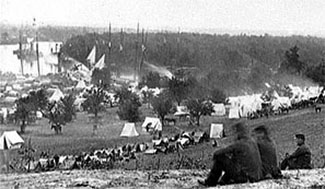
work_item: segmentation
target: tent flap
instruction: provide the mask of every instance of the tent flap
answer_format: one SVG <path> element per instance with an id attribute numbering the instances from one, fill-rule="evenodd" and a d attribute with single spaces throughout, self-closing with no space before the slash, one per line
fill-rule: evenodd
<path id="1" fill-rule="evenodd" d="M 156 131 L 162 131 L 162 124 L 160 120 L 158 118 L 146 117 L 145 120 L 142 125 L 142 129 L 145 131 L 147 131 L 147 129 L 152 129 Z"/>
<path id="2" fill-rule="evenodd" d="M 18 131 L 5 131 L 0 138 L 0 150 L 13 149 L 20 148 L 24 141 L 19 135 L 17 132 Z"/>

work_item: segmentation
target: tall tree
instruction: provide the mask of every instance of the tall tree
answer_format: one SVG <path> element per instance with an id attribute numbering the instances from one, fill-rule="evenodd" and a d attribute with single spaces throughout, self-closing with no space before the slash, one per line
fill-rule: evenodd
<path id="1" fill-rule="evenodd" d="M 183 100 L 186 99 L 189 93 L 189 84 L 186 79 L 184 79 L 173 77 L 170 81 L 169 79 L 168 88 L 168 89 L 170 93 L 171 98 L 176 101 L 179 106 Z"/>
<path id="2" fill-rule="evenodd" d="M 44 111 L 45 111 L 49 102 L 48 98 L 47 98 L 45 89 L 38 89 L 40 90 L 32 91 L 29 94 L 31 103 L 33 106 L 33 110 L 36 111 L 40 111 L 44 116 Z"/>
<path id="3" fill-rule="evenodd" d="M 41 89 L 36 91 L 32 91 L 27 95 L 29 96 L 19 98 L 16 102 L 16 110 L 14 114 L 16 120 L 20 121 L 21 125 L 21 133 L 25 133 L 26 126 L 27 126 L 33 114 L 36 114 L 36 111 L 40 111 L 43 115 L 46 110 L 48 102 L 48 98 L 46 97 L 46 93 L 44 89 Z"/>
<path id="4" fill-rule="evenodd" d="M 164 125 L 164 120 L 166 115 L 171 112 L 173 105 L 172 101 L 168 95 L 169 94 L 162 92 L 164 93 L 159 94 L 158 96 L 153 98 L 152 103 L 153 109 L 154 111 L 158 116 L 161 121 L 162 125 Z"/>
<path id="5" fill-rule="evenodd" d="M 298 58 L 300 57 L 298 53 L 299 49 L 296 45 L 285 52 L 285 57 L 286 59 L 284 63 L 284 66 L 286 70 L 292 73 L 296 73 L 297 74 L 302 75 L 303 72 L 305 68 L 305 64 Z"/>
<path id="6" fill-rule="evenodd" d="M 119 104 L 117 113 L 121 120 L 126 120 L 130 122 L 135 122 L 139 120 L 140 114 L 139 108 L 141 105 L 139 97 L 134 93 L 133 93 L 130 91 L 125 87 L 124 87 L 116 92 L 116 97 L 118 100 L 118 102 Z"/>
<path id="7" fill-rule="evenodd" d="M 91 78 L 92 83 L 105 89 L 108 89 L 110 85 L 111 75 L 110 76 L 110 71 L 108 67 L 105 67 L 101 69 L 95 68 L 92 75 L 92 80 Z"/>
<path id="8" fill-rule="evenodd" d="M 51 125 L 51 129 L 53 129 L 54 130 L 56 134 L 60 134 L 62 131 L 62 126 L 67 124 L 67 123 L 71 122 L 76 114 L 74 103 L 75 98 L 72 93 L 62 98 L 58 101 L 52 102 L 48 104 L 48 109 L 46 118 L 50 119 L 49 120 L 49 124 Z"/>
<path id="9" fill-rule="evenodd" d="M 207 115 L 212 116 L 210 115 L 214 112 L 212 103 L 203 99 L 192 99 L 194 98 L 187 100 L 186 103 L 187 108 L 188 108 L 191 115 L 192 116 L 196 119 L 196 125 L 199 126 L 200 124 L 200 120 L 201 116 L 205 116 Z"/>
<path id="10" fill-rule="evenodd" d="M 104 104 L 105 100 L 105 93 L 103 89 L 101 88 L 95 87 L 90 90 L 88 95 L 85 101 L 82 105 L 84 110 L 91 114 L 94 114 L 93 123 L 94 123 L 93 127 L 94 135 L 97 131 L 97 125 L 99 122 L 99 118 L 98 114 L 103 111 L 105 110 Z"/>
<path id="11" fill-rule="evenodd" d="M 23 98 L 19 98 L 16 102 L 16 109 L 14 114 L 16 121 L 17 119 L 20 123 L 20 129 L 21 133 L 25 133 L 26 126 L 28 125 L 28 120 L 30 116 L 30 115 L 33 110 L 34 105 L 32 104 L 29 96 Z"/>

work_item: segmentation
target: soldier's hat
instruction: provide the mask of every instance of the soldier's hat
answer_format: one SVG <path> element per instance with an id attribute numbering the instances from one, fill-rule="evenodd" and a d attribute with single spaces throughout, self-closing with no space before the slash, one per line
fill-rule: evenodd
<path id="1" fill-rule="evenodd" d="M 299 139 L 303 139 L 301 140 L 305 141 L 305 135 L 303 134 L 296 134 L 295 137 Z"/>
<path id="2" fill-rule="evenodd" d="M 261 125 L 259 126 L 253 129 L 255 130 L 252 131 L 260 133 L 264 133 L 264 134 L 268 135 L 268 129 L 265 125 Z"/>

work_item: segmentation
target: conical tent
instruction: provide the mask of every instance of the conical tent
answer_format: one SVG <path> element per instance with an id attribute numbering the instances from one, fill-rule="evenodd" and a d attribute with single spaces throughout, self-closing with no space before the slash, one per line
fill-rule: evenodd
<path id="1" fill-rule="evenodd" d="M 103 55 L 102 56 L 99 60 L 93 67 L 90 72 L 90 75 L 93 75 L 93 72 L 95 69 L 96 68 L 100 70 L 104 68 L 105 66 L 105 54 Z"/>
<path id="2" fill-rule="evenodd" d="M 64 95 L 61 91 L 60 89 L 56 89 L 55 91 L 49 99 L 50 102 L 57 101 L 59 101 L 62 97 L 63 99 Z"/>
<path id="3" fill-rule="evenodd" d="M 125 123 L 124 127 L 120 135 L 122 137 L 130 137 L 139 136 L 139 135 L 135 128 L 135 123 Z"/>
<path id="4" fill-rule="evenodd" d="M 16 149 L 21 147 L 21 146 L 24 142 L 24 141 L 19 135 L 17 132 L 18 131 L 5 131 L 0 138 L 0 150 L 12 149 Z"/>
<path id="5" fill-rule="evenodd" d="M 78 89 L 82 89 L 86 88 L 86 85 L 84 81 L 82 80 L 80 80 L 77 84 L 75 88 Z"/>
<path id="6" fill-rule="evenodd" d="M 142 125 L 142 129 L 145 131 L 147 131 L 148 128 L 149 130 L 149 128 L 154 130 L 157 131 L 162 131 L 162 124 L 160 120 L 158 118 L 146 117 L 145 120 Z"/>
<path id="7" fill-rule="evenodd" d="M 94 68 L 103 69 L 105 66 L 105 54 L 104 54 L 95 65 Z"/>
<path id="8" fill-rule="evenodd" d="M 90 64 L 93 65 L 95 64 L 96 52 L 96 46 L 94 46 L 89 54 L 87 58 L 87 62 L 88 60 Z"/>

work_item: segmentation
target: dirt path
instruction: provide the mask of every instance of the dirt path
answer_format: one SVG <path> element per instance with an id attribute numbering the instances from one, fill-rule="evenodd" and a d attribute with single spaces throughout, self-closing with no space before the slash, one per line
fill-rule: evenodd
<path id="1" fill-rule="evenodd" d="M 76 171 L 58 171 L 41 173 L 19 174 L 4 174 L 0 175 L 0 188 L 3 189 L 18 187 L 16 188 L 97 188 L 101 189 L 106 188 L 203 188 L 197 185 L 197 179 L 204 179 L 208 171 L 194 170 L 180 170 L 158 171 L 141 171 L 105 170 L 94 170 L 90 171 L 84 170 L 78 170 Z M 273 180 L 262 181 L 257 183 L 249 184 L 233 185 L 214 187 L 217 188 L 270 188 L 325 188 L 325 169 L 313 169 L 315 170 L 286 171 L 282 173 L 290 177 L 289 179 Z"/>

